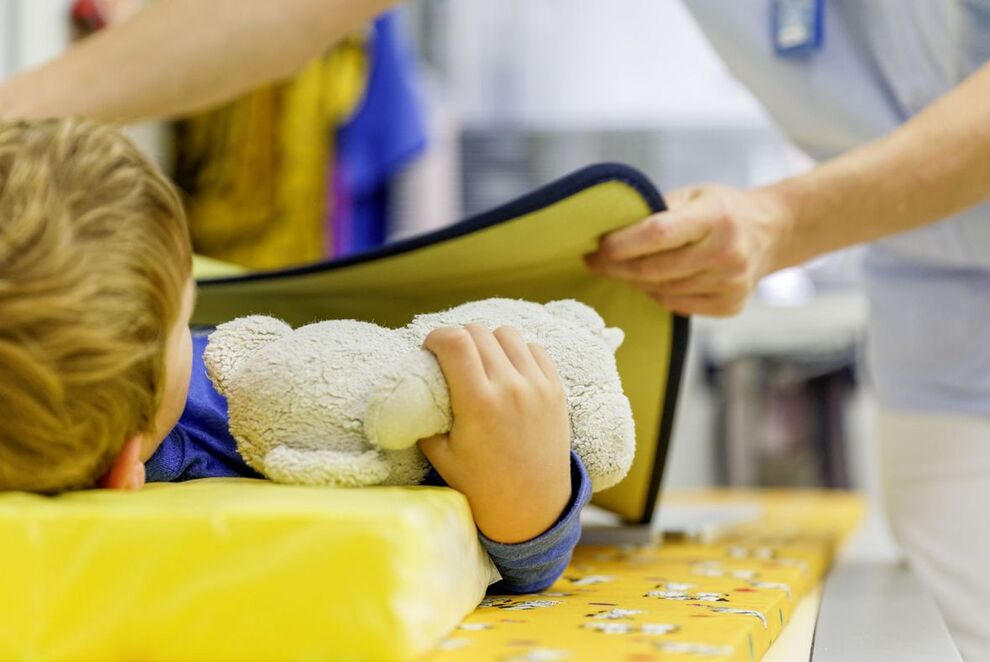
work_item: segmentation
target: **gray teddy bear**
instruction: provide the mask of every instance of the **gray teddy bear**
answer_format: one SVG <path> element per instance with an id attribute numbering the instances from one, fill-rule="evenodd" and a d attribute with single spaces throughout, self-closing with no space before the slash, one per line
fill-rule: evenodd
<path id="1" fill-rule="evenodd" d="M 389 329 L 370 323 L 351 320 L 322 321 L 294 329 L 276 318 L 252 315 L 220 325 L 211 335 L 203 357 L 211 380 L 228 402 L 230 429 L 246 462 L 269 479 L 282 483 L 337 486 L 418 485 L 430 467 L 415 441 L 450 430 L 452 419 L 447 383 L 433 354 L 420 348 L 428 333 L 440 327 L 477 323 L 493 329 L 506 324 L 517 328 L 525 341 L 542 344 L 559 372 L 567 398 L 573 449 L 585 464 L 596 492 L 622 480 L 631 464 L 636 446 L 631 406 L 623 393 L 613 354 L 624 338 L 621 330 L 607 327 L 595 310 L 574 300 L 553 301 L 544 305 L 520 300 L 490 299 L 461 305 L 443 312 L 419 315 L 403 328 Z"/>

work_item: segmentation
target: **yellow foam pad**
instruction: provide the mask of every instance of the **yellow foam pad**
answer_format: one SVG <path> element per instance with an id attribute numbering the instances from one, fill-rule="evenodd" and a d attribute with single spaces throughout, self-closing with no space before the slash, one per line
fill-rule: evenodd
<path id="1" fill-rule="evenodd" d="M 98 490 L 48 497 L 16 493 L 0 494 L 0 659 L 246 660 L 251 659 L 408 659 L 425 653 L 479 603 L 490 579 L 490 567 L 463 495 L 446 488 L 370 488 L 357 490 L 296 487 L 245 479 L 209 479 L 181 484 L 155 484 L 137 493 Z"/>

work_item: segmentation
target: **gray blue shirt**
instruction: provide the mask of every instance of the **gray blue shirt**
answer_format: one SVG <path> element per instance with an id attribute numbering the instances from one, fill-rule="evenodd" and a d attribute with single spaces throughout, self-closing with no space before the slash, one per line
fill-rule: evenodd
<path id="1" fill-rule="evenodd" d="M 780 127 L 800 148 L 817 160 L 828 159 L 888 133 L 977 70 L 990 56 L 990 0 L 825 0 L 825 36 L 823 49 L 802 59 L 776 56 L 770 34 L 769 2 L 740 2 L 736 0 L 683 0 L 728 67 L 756 96 Z M 990 265 L 990 205 L 986 204 L 927 227 L 874 242 L 867 250 L 864 267 L 865 285 L 870 301 L 868 359 L 881 405 L 890 409 L 990 415 Z"/>

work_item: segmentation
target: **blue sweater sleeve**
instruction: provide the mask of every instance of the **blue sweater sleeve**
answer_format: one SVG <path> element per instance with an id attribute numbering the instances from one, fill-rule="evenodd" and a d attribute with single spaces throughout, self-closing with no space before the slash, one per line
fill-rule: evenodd
<path id="1" fill-rule="evenodd" d="M 552 527 L 538 537 L 522 543 L 506 544 L 493 541 L 479 532 L 479 536 L 503 579 L 489 587 L 489 593 L 529 593 L 542 591 L 555 582 L 565 570 L 580 536 L 580 512 L 591 498 L 591 485 L 585 469 L 580 459 L 571 451 L 572 494 L 570 502 L 562 515 Z"/>
<path id="2" fill-rule="evenodd" d="M 261 478 L 259 474 L 246 464 L 237 451 L 236 443 L 229 431 L 226 399 L 214 390 L 206 371 L 202 357 L 207 341 L 206 334 L 194 334 L 190 385 L 186 405 L 179 421 L 146 464 L 146 474 L 148 482 L 173 482 L 210 477 L 244 477 Z"/>

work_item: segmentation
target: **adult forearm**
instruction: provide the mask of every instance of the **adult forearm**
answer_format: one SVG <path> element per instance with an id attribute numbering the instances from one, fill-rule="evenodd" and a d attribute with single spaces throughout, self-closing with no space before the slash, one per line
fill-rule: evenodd
<path id="1" fill-rule="evenodd" d="M 808 173 L 770 186 L 764 189 L 782 200 L 790 218 L 774 259 L 773 269 L 797 264 L 815 255 L 918 227 L 951 216 L 990 197 L 990 64 L 983 68 L 890 135 L 823 164 Z"/>
<path id="2" fill-rule="evenodd" d="M 35 117 L 81 115 L 122 122 L 189 113 L 227 99 L 245 90 L 289 75 L 349 31 L 361 25 L 398 0 L 208 0 L 157 0 L 129 21 L 88 38 L 48 64 L 15 77 L 0 86 L 0 108 L 5 116 Z"/>

